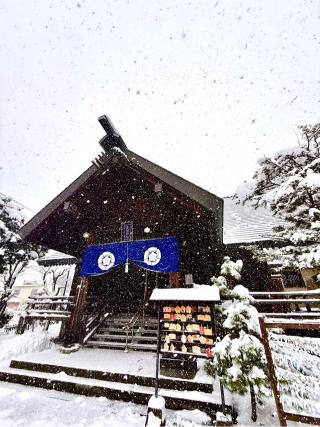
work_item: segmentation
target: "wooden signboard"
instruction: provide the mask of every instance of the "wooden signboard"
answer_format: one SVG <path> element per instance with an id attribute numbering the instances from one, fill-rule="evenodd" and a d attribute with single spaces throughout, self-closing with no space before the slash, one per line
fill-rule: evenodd
<path id="1" fill-rule="evenodd" d="M 197 366 L 196 362 L 197 358 L 204 358 L 209 359 L 213 357 L 212 348 L 216 339 L 215 321 L 214 317 L 215 309 L 215 304 L 220 302 L 219 292 L 215 287 L 203 285 L 195 288 L 161 289 L 155 289 L 152 294 L 150 300 L 156 302 L 158 306 L 158 337 L 156 375 L 156 386 L 155 395 L 158 396 L 159 367 L 168 372 L 171 366 L 171 372 L 177 372 L 180 368 L 181 377 L 186 378 L 193 378 L 197 370 Z M 223 389 L 221 386 L 221 398 L 224 411 L 224 398 Z"/>
<path id="2" fill-rule="evenodd" d="M 166 302 L 161 303 L 160 336 L 161 353 L 166 354 L 171 354 L 190 355 L 196 357 L 212 358 L 212 348 L 215 339 L 214 324 L 213 318 L 214 312 L 213 304 L 194 302 L 189 302 L 186 301 L 175 304 Z"/>

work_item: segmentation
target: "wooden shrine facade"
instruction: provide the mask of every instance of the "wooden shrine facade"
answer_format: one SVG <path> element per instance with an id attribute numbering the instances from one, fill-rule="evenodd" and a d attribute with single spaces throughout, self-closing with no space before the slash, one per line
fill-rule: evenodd
<path id="1" fill-rule="evenodd" d="M 80 264 L 84 247 L 88 244 L 98 244 L 115 242 L 127 239 L 140 240 L 173 236 L 178 240 L 180 259 L 180 272 L 164 276 L 148 272 L 151 288 L 157 282 L 157 286 L 180 286 L 184 281 L 185 275 L 192 274 L 195 283 L 206 283 L 213 274 L 212 267 L 222 255 L 223 200 L 216 196 L 164 169 L 129 150 L 106 116 L 98 119 L 107 133 L 100 143 L 104 150 L 87 170 L 25 225 L 20 232 L 23 239 L 76 257 Z M 86 283 L 84 294 L 77 298 L 76 291 L 79 280 L 76 273 L 71 293 L 84 307 L 89 301 L 93 309 L 97 304 L 108 301 L 119 309 L 121 305 L 132 305 L 133 311 L 142 300 L 146 273 L 131 265 L 127 274 L 122 266 L 102 276 L 82 280 L 82 285 Z"/>

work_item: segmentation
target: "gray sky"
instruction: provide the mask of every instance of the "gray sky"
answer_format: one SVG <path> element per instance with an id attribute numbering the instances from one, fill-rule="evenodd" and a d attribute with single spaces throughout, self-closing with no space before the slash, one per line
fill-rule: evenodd
<path id="1" fill-rule="evenodd" d="M 0 0 L 0 61 L 1 65 L 0 126 L 1 155 L 0 160 L 0 191 L 8 194 L 35 210 L 47 203 L 89 166 L 91 161 L 100 151 L 98 140 L 105 134 L 96 119 L 101 114 L 109 115 L 130 149 L 219 195 L 230 195 L 243 180 L 250 178 L 256 167 L 257 158 L 297 143 L 295 132 L 298 124 L 313 123 L 319 120 L 320 94 L 320 59 L 319 55 L 320 1 L 275 0 L 216 0 L 187 1 L 179 0 L 92 1 Z"/>

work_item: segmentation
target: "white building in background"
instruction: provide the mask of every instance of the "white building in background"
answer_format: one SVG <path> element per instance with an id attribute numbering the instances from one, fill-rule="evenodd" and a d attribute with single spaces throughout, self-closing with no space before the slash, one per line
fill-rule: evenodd
<path id="1" fill-rule="evenodd" d="M 25 269 L 18 275 L 12 288 L 14 294 L 10 299 L 7 305 L 8 309 L 14 311 L 18 311 L 22 309 L 24 303 L 30 296 L 45 295 L 43 275 L 44 269 L 52 267 L 66 272 L 57 280 L 57 287 L 59 290 L 59 295 L 69 295 L 71 285 L 73 278 L 76 259 L 70 256 L 53 250 L 49 250 L 48 253 L 37 261 L 31 261 Z M 0 197 L 5 198 L 10 198 L 18 207 L 21 211 L 27 222 L 36 214 L 30 209 L 8 196 L 0 192 Z M 48 282 L 47 284 L 50 291 L 50 278 L 48 278 Z M 0 277 L 0 292 L 2 287 Z"/>
<path id="2" fill-rule="evenodd" d="M 21 273 L 17 277 L 12 289 L 14 294 L 10 299 L 7 306 L 11 311 L 20 311 L 28 297 L 33 297 L 41 295 L 46 295 L 45 285 L 50 292 L 50 277 L 48 278 L 47 283 L 44 283 L 43 276 L 44 269 L 53 268 L 64 273 L 57 279 L 56 289 L 57 288 L 58 295 L 69 295 L 70 290 L 74 274 L 76 258 L 70 256 L 53 250 L 49 250 L 48 253 L 37 261 L 31 261 L 29 266 Z"/>

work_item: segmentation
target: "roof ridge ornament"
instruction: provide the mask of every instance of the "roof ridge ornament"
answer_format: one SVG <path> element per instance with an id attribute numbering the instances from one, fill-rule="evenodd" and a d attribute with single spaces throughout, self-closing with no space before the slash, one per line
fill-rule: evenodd
<path id="1" fill-rule="evenodd" d="M 107 134 L 98 142 L 107 154 L 115 147 L 119 149 L 124 152 L 128 149 L 120 134 L 116 129 L 108 116 L 103 115 L 98 118 L 99 122 Z"/>

